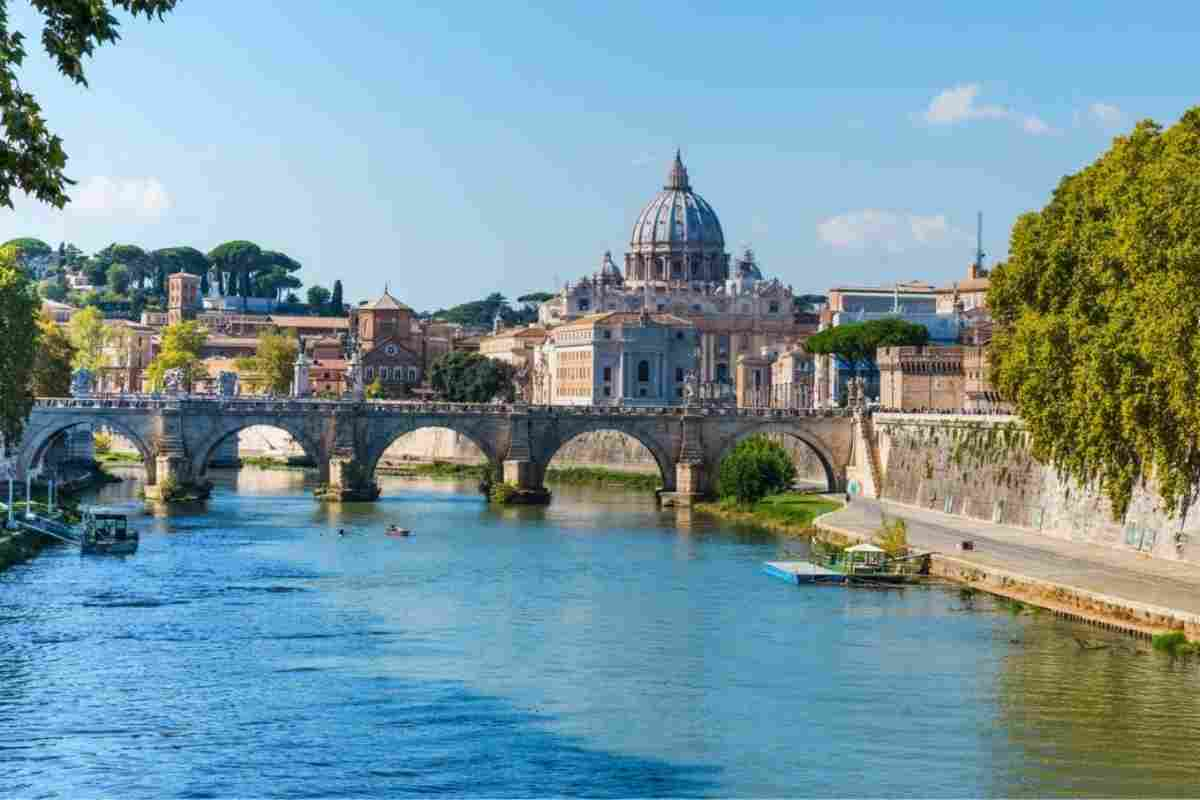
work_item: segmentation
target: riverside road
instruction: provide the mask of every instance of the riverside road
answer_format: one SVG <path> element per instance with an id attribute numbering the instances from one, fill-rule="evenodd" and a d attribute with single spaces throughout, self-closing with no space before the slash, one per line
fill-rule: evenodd
<path id="1" fill-rule="evenodd" d="M 1060 539 L 1030 531 L 908 506 L 856 497 L 848 507 L 825 516 L 821 521 L 831 528 L 869 540 L 885 515 L 906 520 L 910 545 L 937 552 L 987 568 L 997 569 L 1130 602 L 1156 606 L 1200 616 L 1200 576 L 1192 566 L 1147 557 L 1099 546 Z M 973 551 L 959 552 L 959 543 L 968 538 L 974 543 Z"/>

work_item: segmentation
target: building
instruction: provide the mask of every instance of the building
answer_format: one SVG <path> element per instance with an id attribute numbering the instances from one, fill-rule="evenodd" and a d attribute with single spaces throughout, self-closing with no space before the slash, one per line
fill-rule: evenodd
<path id="1" fill-rule="evenodd" d="M 104 366 L 100 368 L 97 378 L 97 390 L 106 393 L 142 392 L 146 390 L 144 383 L 144 372 L 158 352 L 158 329 L 126 320 L 114 320 L 106 322 L 106 335 L 102 353 Z"/>
<path id="2" fill-rule="evenodd" d="M 167 316 L 168 324 L 173 324 L 186 320 L 194 320 L 202 307 L 201 300 L 201 277 L 188 273 L 180 272 L 168 275 L 168 307 Z"/>
<path id="3" fill-rule="evenodd" d="M 882 408 L 909 411 L 940 411 L 961 410 L 966 407 L 964 361 L 966 348 L 960 345 L 941 346 L 935 345 L 920 347 L 887 347 L 879 349 L 876 357 L 880 386 L 879 403 Z"/>
<path id="4" fill-rule="evenodd" d="M 531 366 L 534 360 L 534 354 L 547 338 L 546 330 L 536 325 L 507 328 L 498 326 L 493 334 L 481 339 L 479 345 L 479 353 L 483 355 L 509 364 L 518 369 Z"/>
<path id="5" fill-rule="evenodd" d="M 808 409 L 813 407 L 814 397 L 814 382 L 815 358 L 800 347 L 781 354 L 771 364 L 770 388 L 771 392 L 770 406 L 774 408 L 789 409 Z"/>
<path id="6" fill-rule="evenodd" d="M 678 152 L 671 166 L 665 186 L 646 204 L 634 222 L 622 273 L 608 251 L 603 256 L 596 272 L 568 284 L 554 297 L 538 306 L 539 322 L 546 329 L 601 312 L 639 313 L 642 308 L 691 321 L 699 334 L 698 382 L 732 384 L 737 356 L 760 353 L 763 347 L 794 346 L 817 330 L 817 317 L 797 312 L 792 289 L 776 279 L 766 279 L 749 247 L 733 264 L 725 248 L 724 230 L 715 211 L 693 188 Z"/>
<path id="7" fill-rule="evenodd" d="M 1014 406 L 1000 395 L 991 382 L 990 367 L 990 349 L 985 346 L 964 347 L 963 367 L 964 375 L 964 401 L 963 406 L 966 410 L 975 412 L 1009 414 L 1014 412 Z"/>
<path id="8" fill-rule="evenodd" d="M 364 382 L 368 385 L 378 381 L 387 397 L 398 397 L 406 395 L 424 380 L 426 366 L 423 337 L 419 326 L 414 323 L 414 314 L 411 308 L 394 298 L 385 286 L 384 293 L 377 300 L 361 305 L 353 310 L 351 320 L 357 344 L 362 353 L 361 359 Z"/>
<path id="9" fill-rule="evenodd" d="M 588 316 L 549 330 L 542 350 L 544 369 L 535 372 L 546 384 L 544 389 L 534 388 L 535 403 L 543 397 L 552 405 L 658 405 L 683 403 L 686 379 L 696 371 L 696 328 L 690 321 L 664 313 L 605 312 Z"/>
<path id="10" fill-rule="evenodd" d="M 50 317 L 53 322 L 60 324 L 64 324 L 70 321 L 71 317 L 77 312 L 76 308 L 67 304 L 47 299 L 42 299 L 41 304 L 42 312 Z"/>
<path id="11" fill-rule="evenodd" d="M 966 280 L 955 282 L 949 286 L 936 289 L 936 309 L 939 314 L 952 314 L 956 312 L 965 312 L 987 308 L 987 293 L 990 287 L 989 270 L 983 268 L 979 263 L 973 262 L 968 268 Z"/>
<path id="12" fill-rule="evenodd" d="M 938 293 L 932 285 L 918 281 L 898 282 L 891 286 L 835 286 L 828 291 L 828 310 L 835 313 L 840 312 L 855 314 L 937 314 Z"/>

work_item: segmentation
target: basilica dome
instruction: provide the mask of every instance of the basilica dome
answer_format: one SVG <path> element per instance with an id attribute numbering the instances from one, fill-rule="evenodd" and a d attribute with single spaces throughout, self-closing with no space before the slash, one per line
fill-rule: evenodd
<path id="1" fill-rule="evenodd" d="M 724 237 L 720 222 L 711 205 L 692 190 L 680 153 L 677 152 L 665 186 L 641 211 L 633 227 L 629 252 L 626 257 L 626 281 L 723 281 L 728 275 L 728 256 L 724 251 Z"/>

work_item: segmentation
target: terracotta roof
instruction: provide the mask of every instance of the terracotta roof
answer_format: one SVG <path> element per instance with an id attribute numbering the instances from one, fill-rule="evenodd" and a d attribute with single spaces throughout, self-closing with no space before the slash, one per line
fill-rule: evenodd
<path id="1" fill-rule="evenodd" d="M 982 278 L 964 279 L 948 286 L 938 288 L 936 292 L 940 294 L 952 294 L 957 286 L 958 292 L 986 291 L 990 286 L 990 279 L 986 277 Z"/>
<path id="2" fill-rule="evenodd" d="M 379 310 L 413 310 L 392 296 L 391 296 L 386 286 L 384 292 L 379 298 L 372 302 L 369 302 L 359 307 L 360 309 Z"/>

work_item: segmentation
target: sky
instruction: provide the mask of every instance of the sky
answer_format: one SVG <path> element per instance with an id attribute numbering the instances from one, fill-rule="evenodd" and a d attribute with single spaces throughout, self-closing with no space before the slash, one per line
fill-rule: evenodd
<path id="1" fill-rule="evenodd" d="M 509 297 L 558 287 L 596 269 L 606 249 L 621 263 L 636 215 L 663 185 L 675 148 L 681 148 L 693 187 L 718 211 L 730 253 L 752 245 L 764 272 L 805 293 L 848 284 L 922 280 L 943 284 L 963 276 L 974 255 L 976 212 L 984 213 L 983 241 L 989 264 L 1004 257 L 1015 217 L 1045 205 L 1058 180 L 1091 162 L 1141 118 L 1169 125 L 1198 100 L 1200 9 L 1196 4 L 1062 3 L 625 3 L 408 3 L 395 0 L 183 0 L 163 23 L 124 18 L 122 42 L 98 50 L 88 67 L 89 89 L 60 77 L 39 48 L 39 18 L 24 0 L 9 0 L 12 26 L 27 33 L 30 55 L 19 74 L 69 153 L 73 203 L 61 212 L 24 198 L 0 214 L 0 242 L 21 235 L 74 243 L 90 253 L 114 241 L 154 248 L 187 244 L 206 251 L 229 239 L 248 239 L 298 259 L 306 286 L 342 279 L 348 301 L 375 297 L 384 287 L 420 311 L 441 308 L 499 291 Z"/>

